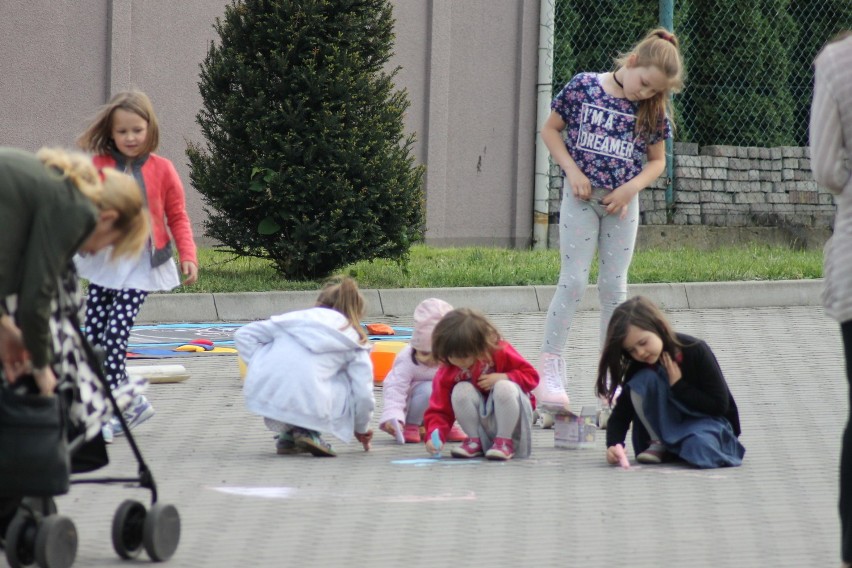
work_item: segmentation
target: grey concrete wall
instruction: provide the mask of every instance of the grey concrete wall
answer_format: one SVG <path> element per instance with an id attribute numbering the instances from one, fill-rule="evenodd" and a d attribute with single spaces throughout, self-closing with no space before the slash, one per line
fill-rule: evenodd
<path id="1" fill-rule="evenodd" d="M 396 85 L 407 90 L 412 103 L 405 126 L 417 135 L 416 160 L 426 165 L 427 243 L 438 245 L 473 244 L 523 247 L 530 243 L 532 209 L 538 0 L 394 0 L 397 39 L 392 66 L 402 66 Z M 227 0 L 4 0 L 0 14 L 0 101 L 0 144 L 35 150 L 46 144 L 70 146 L 99 106 L 114 92 L 135 86 L 150 95 L 161 124 L 161 154 L 174 162 L 187 189 L 189 211 L 198 238 L 202 242 L 204 212 L 200 195 L 190 187 L 185 149 L 187 140 L 203 142 L 194 118 L 202 104 L 197 85 L 199 67 L 210 41 L 216 38 L 212 25 L 223 12 Z"/>

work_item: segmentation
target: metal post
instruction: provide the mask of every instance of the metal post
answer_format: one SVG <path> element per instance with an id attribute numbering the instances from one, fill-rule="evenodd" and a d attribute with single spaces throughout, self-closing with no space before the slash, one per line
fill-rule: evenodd
<path id="1" fill-rule="evenodd" d="M 673 141 L 672 137 L 665 140 L 666 168 L 666 190 L 665 194 L 667 222 L 672 223 L 674 203 L 674 162 Z M 660 0 L 659 5 L 659 18 L 660 26 L 673 33 L 673 22 L 674 0 Z"/>

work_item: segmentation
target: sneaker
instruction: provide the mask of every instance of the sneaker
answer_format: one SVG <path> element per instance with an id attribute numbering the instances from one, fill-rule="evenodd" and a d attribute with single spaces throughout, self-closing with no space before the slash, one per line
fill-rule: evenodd
<path id="1" fill-rule="evenodd" d="M 451 456 L 458 458 L 473 458 L 483 456 L 483 451 L 480 438 L 466 438 L 460 446 L 456 447 L 451 450 Z"/>
<path id="2" fill-rule="evenodd" d="M 562 356 L 546 353 L 541 354 L 539 365 L 540 382 L 532 391 L 536 398 L 537 404 L 541 409 L 557 412 L 569 409 L 569 398 L 564 386 L 565 364 Z"/>
<path id="3" fill-rule="evenodd" d="M 112 419 L 108 423 L 103 425 L 101 433 L 103 439 L 106 444 L 111 444 L 114 440 L 114 435 L 112 425 Z"/>
<path id="4" fill-rule="evenodd" d="M 512 439 L 508 438 L 497 437 L 494 440 L 492 447 L 486 452 L 485 457 L 491 460 L 505 461 L 511 459 L 514 455 L 514 447 Z"/>
<path id="5" fill-rule="evenodd" d="M 293 436 L 290 432 L 281 432 L 276 437 L 276 453 L 279 455 L 289 455 L 303 453 L 305 449 L 297 445 Z"/>
<path id="6" fill-rule="evenodd" d="M 318 432 L 301 428 L 293 428 L 291 433 L 297 447 L 312 454 L 317 457 L 335 457 L 337 453 L 333 450 L 331 445 L 323 440 Z"/>
<path id="7" fill-rule="evenodd" d="M 405 443 L 420 443 L 422 440 L 420 430 L 420 426 L 415 424 L 405 424 L 403 430 L 403 436 Z"/>
<path id="8" fill-rule="evenodd" d="M 458 424 L 454 424 L 449 432 L 448 437 L 448 442 L 462 442 L 466 440 L 467 436 Z"/>
<path id="9" fill-rule="evenodd" d="M 155 415 L 155 411 L 153 407 L 144 395 L 137 395 L 134 399 L 129 408 L 122 413 L 125 421 L 131 431 Z M 119 420 L 114 418 L 111 424 L 114 436 L 120 436 L 124 434 L 123 428 Z"/>
<path id="10" fill-rule="evenodd" d="M 636 456 L 638 462 L 646 464 L 659 464 L 662 462 L 666 452 L 666 449 L 660 440 L 652 440 L 648 448 Z"/>

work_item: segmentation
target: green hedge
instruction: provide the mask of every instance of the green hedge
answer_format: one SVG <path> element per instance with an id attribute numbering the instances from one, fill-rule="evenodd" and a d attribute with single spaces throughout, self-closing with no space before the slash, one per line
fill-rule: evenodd
<path id="1" fill-rule="evenodd" d="M 680 38 L 687 71 L 686 88 L 675 100 L 678 126 L 677 139 L 688 142 L 752 146 L 806 145 L 809 109 L 812 92 L 812 61 L 823 44 L 840 30 L 852 28 L 852 0 L 682 0 L 675 2 L 675 31 Z M 574 74 L 581 71 L 605 71 L 611 69 L 613 58 L 641 38 L 647 30 L 658 25 L 659 0 L 611 0 L 596 2 L 581 0 L 555 0 L 554 93 Z"/>

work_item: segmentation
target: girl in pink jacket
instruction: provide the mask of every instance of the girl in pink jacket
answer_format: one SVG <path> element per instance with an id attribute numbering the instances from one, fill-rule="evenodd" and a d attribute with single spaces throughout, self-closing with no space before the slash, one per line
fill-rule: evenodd
<path id="1" fill-rule="evenodd" d="M 392 368 L 383 382 L 383 409 L 380 421 L 380 428 L 398 439 L 400 434 L 404 443 L 420 443 L 422 439 L 422 422 L 432 391 L 432 383 L 438 367 L 438 362 L 432 357 L 431 338 L 434 327 L 446 313 L 453 309 L 451 305 L 440 299 L 430 298 L 421 302 L 416 308 L 414 314 L 414 328 L 410 343 L 396 357 Z M 457 425 L 450 432 L 450 441 L 461 441 L 466 437 Z"/>
<path id="2" fill-rule="evenodd" d="M 173 164 L 167 159 L 153 153 L 159 145 L 159 127 L 151 102 L 144 93 L 135 90 L 117 93 L 99 111 L 90 125 L 78 139 L 78 146 L 95 154 L 93 161 L 98 168 L 112 167 L 133 176 L 140 187 L 150 215 L 151 238 L 142 254 L 136 258 L 112 262 L 110 249 L 94 255 L 74 257 L 79 274 L 90 281 L 87 296 L 85 330 L 89 342 L 105 350 L 105 373 L 113 392 L 123 387 L 138 392 L 128 381 L 125 365 L 127 345 L 131 328 L 148 293 L 169 290 L 181 284 L 173 253 L 176 246 L 185 285 L 195 283 L 198 274 L 196 248 L 186 207 L 184 189 Z M 126 422 L 131 429 L 153 416 L 154 410 L 143 394 L 136 394 L 133 404 L 123 413 Z M 120 434 L 121 424 L 116 420 L 104 430 L 105 441 L 110 441 L 113 434 Z"/>

